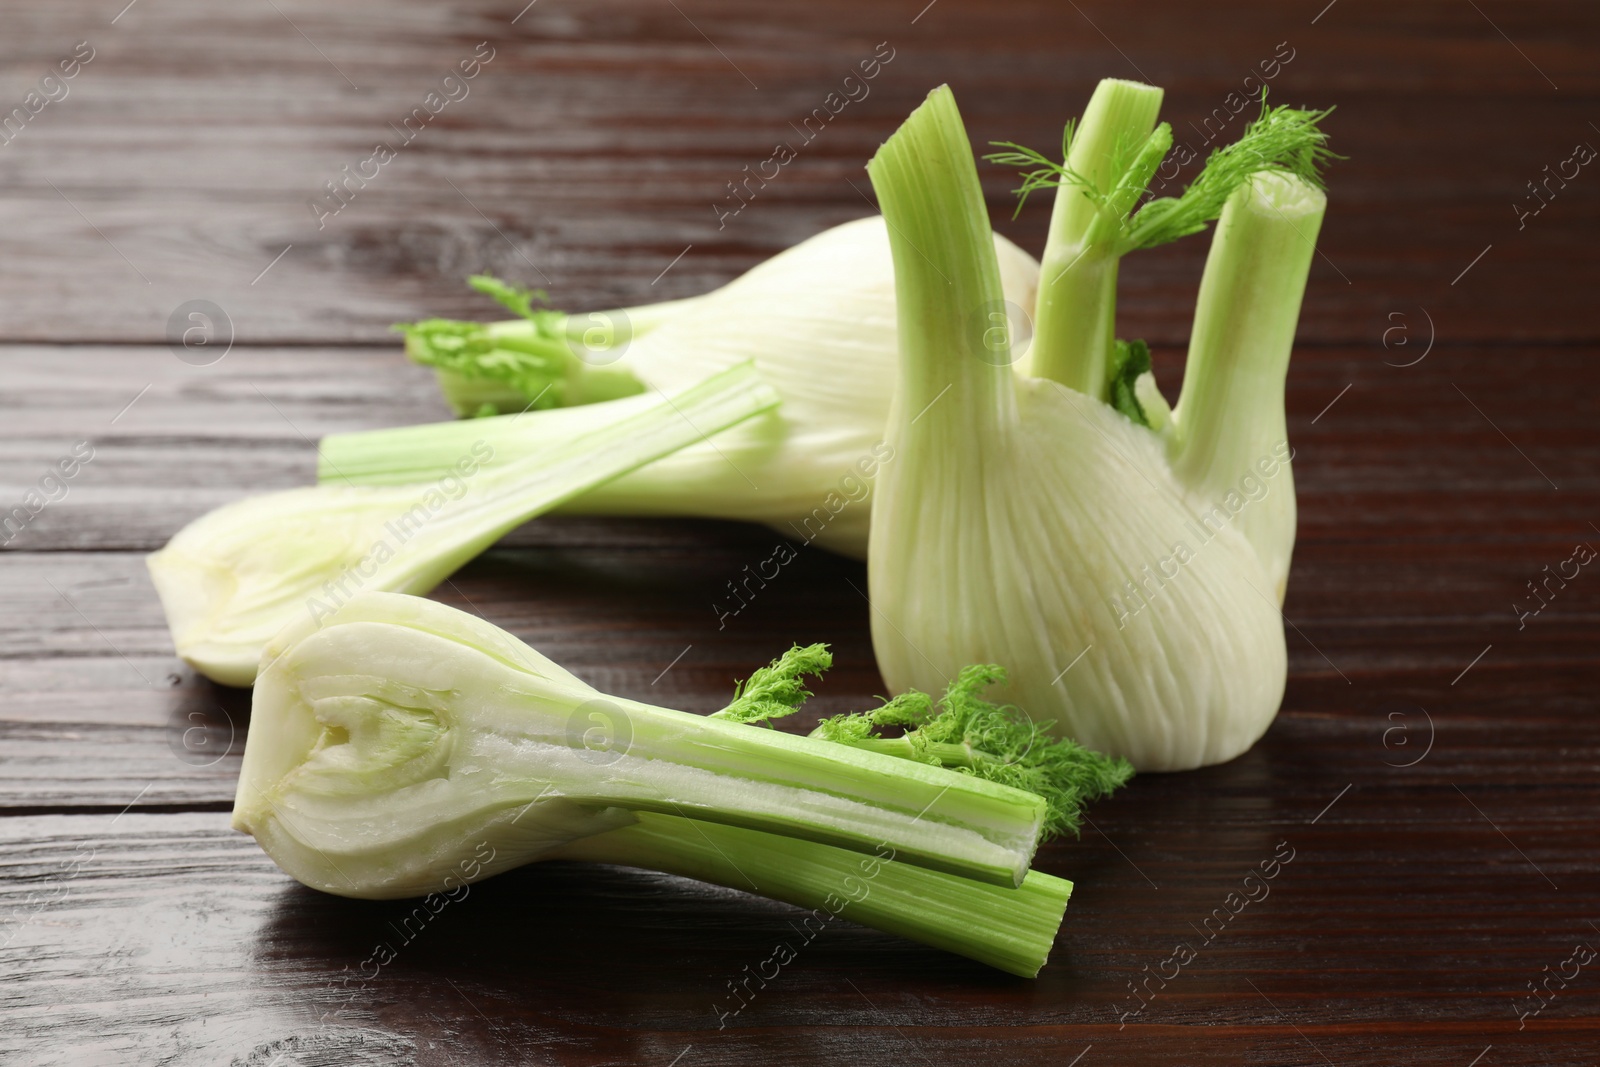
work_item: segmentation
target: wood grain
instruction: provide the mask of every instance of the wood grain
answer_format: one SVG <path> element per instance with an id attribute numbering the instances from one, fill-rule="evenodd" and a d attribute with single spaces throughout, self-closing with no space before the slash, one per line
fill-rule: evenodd
<path id="1" fill-rule="evenodd" d="M 1600 174 L 1586 167 L 1521 224 L 1515 206 L 1579 141 L 1600 145 L 1600 79 L 1591 60 L 1600 9 L 1579 3 L 1121 5 L 1030 0 L 744 6 L 723 0 L 600 0 L 217 4 L 30 0 L 9 6 L 0 46 L 0 117 L 82 39 L 96 55 L 0 156 L 0 512 L 10 508 L 80 441 L 95 455 L 0 557 L 0 1061 L 34 1064 L 641 1064 L 658 1067 L 768 1063 L 1591 1065 L 1600 1042 L 1600 976 L 1588 968 L 1522 1026 L 1529 990 L 1582 943 L 1600 945 L 1594 842 L 1600 805 L 1600 584 L 1580 576 L 1529 618 L 1527 583 L 1600 535 L 1600 323 L 1588 290 L 1600 228 Z M 550 864 L 487 881 L 401 945 L 406 905 L 347 902 L 297 887 L 226 822 L 248 718 L 248 692 L 213 686 L 175 660 L 142 558 L 194 517 L 240 495 L 308 483 L 319 435 L 444 417 L 428 373 L 402 360 L 388 324 L 425 315 L 491 316 L 460 280 L 479 268 L 547 287 L 557 305 L 586 309 L 709 290 L 797 239 L 872 210 L 863 162 L 930 86 L 952 83 L 974 138 L 1050 145 L 1100 76 L 1142 77 L 1162 85 L 1177 138 L 1204 150 L 1206 117 L 1281 47 L 1294 51 L 1272 83 L 1273 102 L 1326 106 L 1339 152 L 1287 394 L 1301 527 L 1286 613 L 1291 673 L 1282 713 L 1261 744 L 1228 766 L 1142 778 L 1096 809 L 1081 840 L 1047 847 L 1038 866 L 1078 883 L 1051 965 L 1032 983 L 844 923 L 830 930 L 720 1030 L 727 983 L 790 933 L 791 909 L 752 897 L 640 871 Z M 796 641 L 831 641 L 839 663 L 792 731 L 878 695 L 861 565 L 809 549 L 725 628 L 712 606 L 727 580 L 771 551 L 774 533 L 731 523 L 544 519 L 516 531 L 434 594 L 506 627 L 604 691 L 695 711 L 719 708 L 735 679 Z M 1175 396 L 1205 240 L 1134 256 L 1123 268 L 1120 330 L 1152 340 L 1161 385 Z M 321 229 L 306 203 L 486 40 L 495 56 L 455 101 Z M 713 205 L 882 41 L 895 59 L 758 198 L 719 228 Z M 1038 253 L 1048 211 L 1042 200 L 1011 221 L 1010 176 L 982 170 L 996 227 Z M 229 320 L 204 352 L 171 350 L 173 310 L 197 298 L 217 303 Z M 1214 936 L 1217 911 L 1283 842 L 1294 859 Z M 1139 1013 L 1129 986 L 1160 972 L 1179 943 L 1198 951 Z M 399 952 L 371 981 L 346 981 L 384 940 Z"/>
<path id="2" fill-rule="evenodd" d="M 1111 1062 L 1141 1062 L 1182 1049 L 1186 1062 L 1455 1062 L 1493 1044 L 1521 1062 L 1580 1064 L 1593 1039 L 1594 991 L 1572 988 L 1518 1033 L 1514 994 L 1592 935 L 1585 918 L 1598 881 L 1580 843 L 1597 801 L 1593 780 L 1552 788 L 1532 779 L 1458 791 L 1444 780 L 1516 761 L 1483 726 L 1462 728 L 1413 770 L 1385 769 L 1376 730 L 1346 719 L 1283 719 L 1273 739 L 1236 764 L 1183 776 L 1149 776 L 1100 809 L 1083 842 L 1047 849 L 1039 865 L 1079 883 L 1052 965 L 1034 983 L 1001 977 L 972 964 L 847 925 L 828 931 L 723 1030 L 712 1005 L 728 1008 L 725 982 L 789 932 L 790 910 L 742 895 L 648 874 L 555 865 L 525 870 L 476 887 L 419 933 L 396 933 L 409 905 L 344 902 L 294 886 L 245 837 L 227 832 L 225 814 L 34 816 L 0 822 L 7 876 L 0 891 L 7 973 L 37 993 L 12 1004 L 4 1039 L 15 1050 L 34 1048 L 59 1026 L 93 1031 L 83 1055 L 29 1062 L 114 1062 L 117 1056 L 190 1062 L 251 1062 L 285 1050 L 361 1063 L 491 1061 L 534 1054 L 565 1064 L 668 1061 L 688 1044 L 703 1063 L 748 1063 L 780 1033 L 792 1062 L 821 1062 L 848 1052 L 961 1064 L 976 1056 L 1019 1064 L 1074 1055 L 1089 1043 Z M 1197 932 L 1252 870 L 1275 855 L 1289 856 L 1260 902 Z M 1128 989 L 1182 943 L 1198 955 L 1137 1017 Z M 384 941 L 399 954 L 372 982 L 344 981 Z M 1207 1025 L 1203 1044 L 1179 1036 L 1193 1024 Z M 1578 738 L 1592 761 L 1600 736 Z M 1281 758 L 1316 748 L 1321 759 Z"/>
<path id="3" fill-rule="evenodd" d="M 1002 138 L 1049 146 L 1101 76 L 1141 77 L 1168 88 L 1167 113 L 1180 139 L 1208 151 L 1206 119 L 1264 62 L 1293 54 L 1270 83 L 1277 101 L 1340 106 L 1331 128 L 1344 155 L 1302 328 L 1307 339 L 1376 344 L 1395 312 L 1426 306 L 1449 336 L 1514 341 L 1597 340 L 1600 323 L 1584 303 L 1581 270 L 1600 211 L 1600 180 L 1585 171 L 1521 228 L 1512 205 L 1593 130 L 1599 79 L 1582 44 L 1600 30 L 1593 6 L 1556 0 L 1524 5 L 1345 4 L 1320 19 L 1261 0 L 1209 7 L 1202 17 L 1175 5 L 1143 11 L 1114 5 L 944 0 L 913 24 L 918 4 L 827 3 L 753 9 L 726 1 L 540 3 L 512 22 L 522 5 L 493 0 L 436 5 L 369 1 L 330 8 L 303 0 L 220 6 L 192 0 L 137 4 L 113 25 L 99 3 L 15 4 L 0 100 L 15 100 L 80 38 L 98 49 L 60 104 L 49 104 L 0 155 L 0 220 L 10 253 L 0 265 L 0 332 L 12 341 L 164 342 L 170 312 L 190 298 L 217 301 L 248 342 L 381 342 L 391 322 L 427 314 L 482 315 L 492 310 L 460 284 L 467 272 L 486 268 L 548 287 L 558 304 L 582 309 L 700 293 L 822 227 L 869 213 L 863 161 L 932 85 L 952 83 L 978 144 Z M 1183 341 L 1204 244 L 1195 242 L 1130 261 L 1122 282 L 1126 329 L 1166 344 Z M 448 106 L 336 216 L 318 225 L 306 202 L 366 156 L 483 40 L 496 52 L 461 101 Z M 746 209 L 720 229 L 713 205 L 830 93 L 882 41 L 896 50 L 863 100 L 844 109 Z M 1042 203 L 1002 229 L 1038 253 L 1047 216 Z M 998 220 L 1009 214 L 1011 176 L 988 167 L 986 185 Z M 1450 281 L 1489 244 L 1468 285 Z"/>
<path id="4" fill-rule="evenodd" d="M 162 346 L 13 346 L 0 349 L 0 491 L 8 509 L 81 440 L 93 445 L 95 456 L 68 484 L 65 497 L 45 508 L 4 548 L 29 551 L 155 550 L 186 523 L 222 503 L 251 493 L 309 484 L 315 477 L 315 443 L 323 434 L 444 419 L 448 414 L 426 369 L 414 366 L 392 345 L 354 348 L 238 346 L 210 366 L 187 365 Z M 1600 414 L 1600 398 L 1581 388 L 1564 387 L 1562 404 L 1548 403 L 1552 384 L 1585 381 L 1600 348 L 1590 345 L 1540 346 L 1535 355 L 1496 345 L 1440 343 L 1413 367 L 1425 337 L 1410 347 L 1299 346 L 1286 395 L 1301 513 L 1300 544 L 1348 540 L 1356 527 L 1391 539 L 1499 543 L 1528 539 L 1568 543 L 1600 517 L 1600 446 L 1591 430 Z M 1175 398 L 1183 367 L 1181 346 L 1155 350 L 1158 378 Z M 614 536 L 605 524 L 585 524 L 575 543 Z M 542 543 L 544 523 L 512 540 L 514 544 Z"/>

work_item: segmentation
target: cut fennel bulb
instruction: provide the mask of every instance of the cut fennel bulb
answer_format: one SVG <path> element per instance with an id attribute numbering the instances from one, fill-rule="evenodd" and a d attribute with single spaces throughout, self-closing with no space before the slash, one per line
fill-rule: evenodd
<path id="1" fill-rule="evenodd" d="M 494 447 L 481 437 L 466 444 L 432 484 L 385 487 L 316 486 L 253 497 L 223 506 L 189 524 L 147 560 L 179 655 L 204 675 L 223 684 L 248 685 L 254 679 L 265 643 L 294 618 L 322 619 L 359 590 L 428 591 L 515 526 L 588 489 L 772 409 L 779 400 L 748 362 L 667 394 L 654 391 L 601 407 L 580 431 L 549 442 L 541 455 L 493 466 Z"/>
<path id="2" fill-rule="evenodd" d="M 253 699 L 251 728 L 235 803 L 234 826 L 254 834 L 277 863 L 305 884 L 346 896 L 402 896 L 434 889 L 476 840 L 490 838 L 504 858 L 493 871 L 536 859 L 556 845 L 631 822 L 635 810 L 725 823 L 866 852 L 884 842 L 904 861 L 1003 885 L 1020 885 L 1042 829 L 1047 803 L 1035 794 L 940 768 L 722 719 L 679 712 L 600 693 L 500 629 L 470 614 L 418 597 L 362 592 L 321 621 L 300 617 L 269 644 Z"/>
<path id="3" fill-rule="evenodd" d="M 1126 757 L 1139 769 L 1172 770 L 1225 761 L 1246 750 L 1269 726 L 1284 693 L 1287 653 L 1278 605 L 1293 539 L 1293 504 L 1283 417 L 1283 383 L 1299 306 L 1325 205 L 1310 152 L 1254 175 L 1238 166 L 1204 273 L 1182 400 L 1157 433 L 1107 404 L 1115 257 L 1150 209 L 1172 222 L 1174 201 L 1157 201 L 1127 216 L 1155 163 L 1119 148 L 1118 181 L 1095 189 L 1085 161 L 1067 158 L 1088 191 L 1063 181 L 1059 197 L 1096 197 L 1105 213 L 1051 227 L 1080 249 L 1100 247 L 1113 261 L 1107 271 L 1080 271 L 1048 248 L 1030 379 L 1006 371 L 1005 338 L 976 329 L 979 311 L 1002 299 L 987 216 L 965 131 L 949 88 L 939 88 L 884 145 L 868 167 L 893 244 L 899 306 L 900 374 L 886 438 L 898 458 L 881 474 L 873 504 L 869 572 L 874 646 L 880 669 L 891 688 L 938 689 L 966 663 L 993 661 L 1010 670 L 1006 698 L 1091 748 Z M 1148 87 L 1106 82 L 1101 91 L 1120 98 L 1089 113 L 1124 118 L 1131 136 L 1105 136 L 1080 128 L 1078 144 L 1137 145 L 1155 118 Z M 1059 309 L 1092 307 L 1097 314 L 1064 315 Z"/>
<path id="4" fill-rule="evenodd" d="M 446 367 L 453 376 L 475 372 L 474 382 L 504 383 L 496 374 L 511 374 L 524 384 L 518 410 L 551 390 L 569 389 L 566 367 L 603 363 L 609 373 L 629 372 L 648 386 L 670 390 L 749 358 L 783 399 L 782 408 L 700 445 L 689 447 L 565 502 L 559 513 L 594 515 L 670 515 L 735 519 L 767 523 L 787 537 L 862 558 L 866 552 L 870 492 L 879 471 L 895 462 L 882 440 L 895 376 L 896 331 L 893 269 L 884 221 L 876 216 L 833 227 L 785 251 L 712 293 L 671 305 L 590 316 L 640 323 L 619 331 L 630 343 L 561 358 L 572 318 L 541 311 L 526 321 L 482 327 L 433 321 L 410 328 L 407 347 L 414 357 Z M 545 453 L 550 443 L 606 417 L 607 403 L 471 421 L 328 436 L 321 442 L 319 479 L 330 483 L 381 484 L 428 481 L 439 475 L 467 443 L 482 438 L 495 448 L 496 464 Z M 991 237 L 1008 308 L 995 308 L 1017 326 L 1015 341 L 1025 345 L 1039 268 L 1033 259 L 1001 236 Z M 548 379 L 501 347 L 511 342 L 553 350 Z M 619 330 L 598 330 L 602 341 L 616 343 Z M 463 408 L 487 395 L 479 389 Z M 490 342 L 472 331 L 492 332 Z"/>
<path id="5" fill-rule="evenodd" d="M 858 881 L 872 880 L 876 904 L 846 916 L 932 941 L 1025 974 L 1041 965 L 1071 886 L 1027 871 L 1048 811 L 1043 797 L 970 774 L 722 718 L 697 716 L 600 693 L 503 631 L 472 615 L 418 597 L 361 592 L 320 622 L 302 616 L 269 644 L 255 694 L 232 825 L 251 834 L 281 868 L 306 885 L 339 895 L 379 899 L 438 893 L 537 859 L 568 858 L 644 866 L 727 883 L 744 871 L 758 891 L 808 906 L 831 894 L 851 896 L 851 856 Z M 990 940 L 970 924 L 987 919 L 1009 927 L 1009 936 Z"/>

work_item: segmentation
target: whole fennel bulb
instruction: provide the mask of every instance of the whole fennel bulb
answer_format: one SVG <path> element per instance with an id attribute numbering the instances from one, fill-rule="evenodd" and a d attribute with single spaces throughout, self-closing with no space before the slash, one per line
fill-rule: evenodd
<path id="1" fill-rule="evenodd" d="M 693 516 L 764 522 L 788 537 L 860 558 L 866 555 L 870 491 L 879 471 L 895 461 L 882 441 L 895 377 L 896 332 L 893 264 L 883 218 L 875 216 L 838 225 L 797 244 L 708 295 L 668 304 L 581 316 L 530 310 L 528 320 L 487 326 L 431 320 L 408 328 L 408 352 L 439 367 L 448 391 L 468 388 L 464 409 L 487 395 L 518 410 L 538 398 L 619 394 L 621 376 L 667 391 L 749 358 L 783 400 L 775 412 L 650 464 L 559 506 L 560 514 Z M 536 454 L 600 416 L 604 402 L 511 416 L 329 436 L 321 442 L 319 476 L 325 483 L 382 484 L 431 480 L 470 440 L 482 437 L 495 448 L 497 463 Z M 1036 260 L 997 234 L 991 240 L 1022 345 L 1039 275 Z M 526 307 L 528 294 L 489 285 L 508 305 Z M 512 342 L 541 349 L 538 357 L 505 349 Z M 602 388 L 590 384 L 597 366 L 609 375 Z M 615 347 L 587 347 L 590 334 Z M 520 383 L 507 397 L 506 374 Z"/>
<path id="2" fill-rule="evenodd" d="M 1188 233 L 1204 205 L 1158 200 L 1128 215 L 1165 148 L 1153 127 L 1159 89 L 1103 82 L 1074 145 L 1136 146 L 1148 135 L 1150 151 L 1132 156 L 1119 147 L 1109 179 L 1069 150 L 1044 266 L 1029 377 L 1015 377 L 1005 336 L 980 327 L 1001 296 L 988 221 L 968 140 L 949 88 L 936 89 L 881 148 L 869 166 L 893 244 L 900 314 L 900 375 L 886 438 L 898 458 L 882 472 L 873 502 L 869 570 L 874 648 L 889 687 L 935 689 L 967 662 L 1000 662 L 1011 673 L 1006 698 L 1091 748 L 1125 757 L 1141 770 L 1174 770 L 1221 762 L 1246 750 L 1269 726 L 1285 690 L 1286 650 L 1279 605 L 1293 541 L 1294 511 L 1283 416 L 1283 381 L 1315 238 L 1326 203 L 1315 181 L 1316 151 L 1290 150 L 1287 163 L 1241 178 L 1217 203 L 1222 212 L 1202 283 L 1182 399 L 1173 412 L 1145 389 L 1158 431 L 1110 406 L 1115 264 L 1150 211 Z M 1261 124 L 1287 123 L 1320 149 L 1314 112 L 1264 112 Z"/>

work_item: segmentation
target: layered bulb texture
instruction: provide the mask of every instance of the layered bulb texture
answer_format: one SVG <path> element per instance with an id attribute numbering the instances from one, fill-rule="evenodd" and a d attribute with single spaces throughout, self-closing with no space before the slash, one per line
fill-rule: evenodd
<path id="1" fill-rule="evenodd" d="M 937 690 L 967 662 L 996 662 L 1010 672 L 1004 697 L 1089 747 L 1127 758 L 1141 770 L 1177 770 L 1225 761 L 1243 752 L 1267 729 L 1282 699 L 1287 648 L 1280 611 L 1294 539 L 1295 505 L 1283 411 L 1283 384 L 1300 302 L 1326 200 L 1315 183 L 1322 142 L 1312 112 L 1264 112 L 1254 136 L 1287 135 L 1279 163 L 1239 172 L 1229 188 L 1210 190 L 1218 222 L 1200 290 L 1181 399 L 1171 411 L 1113 331 L 1116 259 L 1126 251 L 1201 228 L 1211 206 L 1191 200 L 1157 200 L 1131 211 L 1171 137 L 1154 124 L 1161 91 L 1124 81 L 1101 84 L 1051 184 L 1059 185 L 1026 375 L 1015 375 L 993 242 L 971 149 L 951 92 L 936 89 L 868 165 L 893 245 L 899 304 L 900 372 L 886 438 L 897 459 L 881 473 L 873 504 L 869 567 L 873 641 L 879 666 L 890 687 Z"/>

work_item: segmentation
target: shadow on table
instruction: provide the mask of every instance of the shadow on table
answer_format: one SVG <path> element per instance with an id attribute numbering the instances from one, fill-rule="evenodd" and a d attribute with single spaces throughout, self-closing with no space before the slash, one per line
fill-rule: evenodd
<path id="1" fill-rule="evenodd" d="M 776 938 L 797 943 L 802 910 L 754 896 L 669 875 L 612 866 L 555 861 L 522 868 L 470 886 L 454 900 L 441 896 L 394 901 L 350 900 L 295 885 L 284 890 L 254 949 L 258 959 L 279 969 L 294 963 L 308 974 L 338 975 L 349 966 L 348 987 L 379 984 L 387 975 L 469 974 L 478 983 L 502 979 L 525 998 L 529 984 L 550 981 L 555 1004 L 568 995 L 557 992 L 591 980 L 611 996 L 677 994 L 708 1001 L 724 991 L 725 980 L 766 959 Z M 1007 983 L 1014 980 L 982 965 L 845 921 L 841 916 L 799 949 L 797 957 L 770 986 L 783 984 L 791 975 L 868 967 L 883 977 L 944 975 L 964 983 Z"/>
<path id="2" fill-rule="evenodd" d="M 516 870 L 470 887 L 458 900 L 377 901 L 349 900 L 294 886 L 283 891 L 252 949 L 259 967 L 281 986 L 292 988 L 311 1016 L 335 1025 L 374 1026 L 404 1034 L 441 1020 L 466 1029 L 515 1030 L 519 1039 L 545 1044 L 555 1039 L 625 1044 L 641 1030 L 714 1031 L 724 1016 L 729 1027 L 799 1022 L 832 1004 L 853 1015 L 863 1009 L 862 993 L 915 989 L 926 995 L 991 997 L 1025 989 L 1030 983 L 950 954 L 836 919 L 806 944 L 799 933 L 801 910 L 730 890 L 656 873 L 599 865 L 553 862 Z M 740 1002 L 730 987 L 753 974 L 781 940 L 799 947 L 795 957 L 769 982 L 751 978 Z"/>

